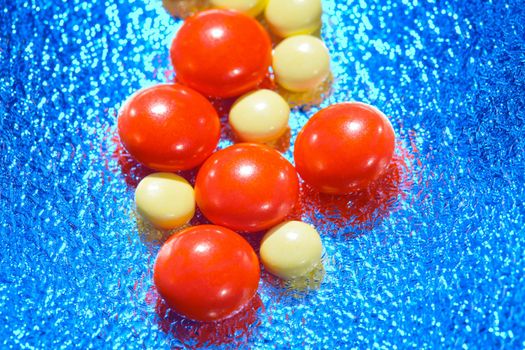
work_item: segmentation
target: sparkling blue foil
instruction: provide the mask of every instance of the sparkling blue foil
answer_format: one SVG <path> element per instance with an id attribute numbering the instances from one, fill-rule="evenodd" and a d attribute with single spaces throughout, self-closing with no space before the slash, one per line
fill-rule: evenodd
<path id="1" fill-rule="evenodd" d="M 320 108 L 339 101 L 358 100 L 375 104 L 391 118 L 399 141 L 398 155 L 403 163 L 394 194 L 380 211 L 359 203 L 366 220 L 345 219 L 340 212 L 316 211 L 314 204 L 302 218 L 319 226 L 325 248 L 324 277 L 319 289 L 297 291 L 264 274 L 257 298 L 247 313 L 217 326 L 195 324 L 164 312 L 152 285 L 152 266 L 159 243 L 141 234 L 133 213 L 133 182 L 140 178 L 140 169 L 123 167 L 114 138 L 117 110 L 134 90 L 173 78 L 167 48 L 181 22 L 170 17 L 157 0 L 52 0 L 46 1 L 0 0 L 0 349 L 57 349 L 62 348 L 165 349 L 180 347 L 333 349 L 338 348 L 461 348 L 466 349 L 525 348 L 525 336 L 525 5 L 522 0 L 423 1 L 417 0 L 325 1 L 322 36 L 331 52 L 334 81 L 331 94 L 320 105 L 295 107 L 292 116 L 292 145 L 300 126 Z"/>

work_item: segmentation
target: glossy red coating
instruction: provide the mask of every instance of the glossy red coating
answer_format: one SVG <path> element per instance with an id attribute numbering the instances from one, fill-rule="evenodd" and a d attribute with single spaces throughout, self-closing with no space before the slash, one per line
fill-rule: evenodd
<path id="1" fill-rule="evenodd" d="M 271 40 L 265 29 L 254 19 L 244 14 L 238 12 L 225 10 L 207 10 L 186 19 L 173 41 L 170 52 L 172 61 L 178 81 L 199 91 L 205 95 L 224 98 L 238 96 L 255 88 L 265 77 L 271 64 Z"/>
<path id="2" fill-rule="evenodd" d="M 121 140 L 125 148 L 136 160 L 150 168 L 160 171 L 175 171 L 191 169 L 201 164 L 216 148 L 220 135 L 220 123 L 217 113 L 209 101 L 196 91 L 179 84 L 162 84 L 140 90 L 128 99 L 121 110 L 118 120 L 118 129 Z"/>
<path id="3" fill-rule="evenodd" d="M 321 192 L 335 194 L 344 194 L 367 187 L 371 182 L 379 177 L 387 167 L 393 155 L 395 144 L 395 134 L 391 124 L 384 114 L 375 108 L 364 103 L 355 102 L 332 105 L 318 112 L 308 121 L 299 133 L 295 144 L 294 155 L 297 171 L 307 183 Z"/>
<path id="4" fill-rule="evenodd" d="M 291 164 L 275 150 L 267 146 L 257 144 L 241 143 L 217 152 L 210 157 L 202 166 L 197 175 L 195 186 L 196 201 L 204 216 L 212 222 L 242 232 L 254 232 L 267 229 L 279 223 L 290 213 L 297 201 L 299 190 L 297 173 Z"/>
<path id="5" fill-rule="evenodd" d="M 171 307 L 178 313 L 187 318 L 198 321 L 214 321 L 226 318 L 242 308 L 250 301 L 257 291 L 260 275 L 260 271 L 258 259 L 253 249 L 246 240 L 232 230 L 223 227 L 211 225 L 203 225 L 188 228 L 172 236 L 161 248 L 157 256 L 154 268 L 154 282 L 160 294 Z"/>

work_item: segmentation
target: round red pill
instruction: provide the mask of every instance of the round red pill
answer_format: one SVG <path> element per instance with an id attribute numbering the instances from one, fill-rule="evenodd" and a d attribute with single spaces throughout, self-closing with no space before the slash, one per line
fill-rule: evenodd
<path id="1" fill-rule="evenodd" d="M 171 50 L 171 57 L 178 81 L 206 95 L 223 98 L 237 96 L 255 88 L 265 77 L 271 64 L 271 40 L 265 29 L 254 19 L 240 12 L 224 10 L 207 10 L 186 19 L 172 43 Z"/>
<path id="2" fill-rule="evenodd" d="M 306 183 L 324 193 L 339 194 L 345 194 L 355 190 L 366 188 L 372 181 L 378 178 L 387 167 L 393 155 L 395 143 L 395 136 L 393 128 L 386 116 L 377 109 L 364 103 L 353 102 L 333 105 L 320 111 L 309 120 L 298 134 L 295 144 L 294 155 L 297 170 Z"/>
<path id="3" fill-rule="evenodd" d="M 201 164 L 216 148 L 220 135 L 220 123 L 217 113 L 209 101 L 199 93 L 187 87 L 177 84 L 162 84 L 140 90 L 129 98 L 121 109 L 118 120 L 118 129 L 121 141 L 126 149 L 136 160 L 150 168 L 160 171 L 174 171 L 191 169 Z"/>
<path id="4" fill-rule="evenodd" d="M 279 223 L 290 213 L 298 198 L 298 176 L 292 165 L 274 149 L 264 145 L 244 143 L 232 146 L 213 154 L 202 166 L 197 175 L 195 187 L 196 201 L 204 216 L 214 223 L 242 232 L 254 232 L 267 229 Z"/>
<path id="5" fill-rule="evenodd" d="M 255 294 L 258 287 L 260 272 L 258 259 L 253 249 L 246 240 L 233 231 L 219 226 L 203 225 L 188 228 L 172 236 L 161 248 L 157 256 L 154 268 L 154 282 L 160 294 L 174 311 L 189 319 L 200 321 L 213 321 L 225 318 L 233 314 L 247 304 Z"/>

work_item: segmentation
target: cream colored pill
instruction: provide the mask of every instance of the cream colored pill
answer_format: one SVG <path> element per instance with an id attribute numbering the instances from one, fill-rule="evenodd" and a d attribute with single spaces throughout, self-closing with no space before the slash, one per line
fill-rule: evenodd
<path id="1" fill-rule="evenodd" d="M 136 189 L 135 194 L 135 201 L 137 209 L 140 215 L 158 228 L 166 229 L 170 229 L 182 226 L 191 220 L 195 212 L 195 200 L 194 191 L 191 185 L 183 178 L 177 175 L 170 173 L 154 173 L 141 180 Z"/>
<path id="2" fill-rule="evenodd" d="M 265 11 L 265 17 L 273 33 L 281 37 L 288 37 L 293 35 L 306 34 L 311 34 L 321 27 L 321 21 L 322 9 L 321 0 L 269 0 L 268 4 Z"/>
<path id="3" fill-rule="evenodd" d="M 307 35 L 300 35 L 284 39 L 275 49 L 273 55 L 273 67 L 277 83 L 287 90 L 298 92 L 302 92 L 312 90 L 318 86 L 326 79 L 330 72 L 330 58 L 328 50 L 322 41 L 315 37 Z"/>
<path id="4" fill-rule="evenodd" d="M 242 141 L 251 142 L 269 142 L 277 139 L 287 130 L 290 111 L 288 103 L 278 94 L 270 90 L 262 89 L 247 94 L 238 99 L 232 107 L 229 116 L 229 122 L 233 129 Z"/>
<path id="5" fill-rule="evenodd" d="M 316 229 L 312 226 L 302 222 L 296 221 L 288 221 L 273 228 L 267 232 L 262 241 L 260 249 L 260 253 L 261 259 L 266 269 L 273 274 L 284 279 L 291 279 L 302 276 L 314 269 L 320 262 L 323 247 L 320 237 Z"/>
<path id="6" fill-rule="evenodd" d="M 266 6 L 267 0 L 211 0 L 212 6 L 216 8 L 236 10 L 244 13 L 254 17 L 260 14 Z"/>

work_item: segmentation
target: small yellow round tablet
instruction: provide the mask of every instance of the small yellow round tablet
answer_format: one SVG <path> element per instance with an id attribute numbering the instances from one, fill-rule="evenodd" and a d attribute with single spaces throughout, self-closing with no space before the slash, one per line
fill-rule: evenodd
<path id="1" fill-rule="evenodd" d="M 265 11 L 265 17 L 273 33 L 281 37 L 288 37 L 293 35 L 306 34 L 311 34 L 321 27 L 321 21 L 322 9 L 321 0 L 269 0 L 268 4 Z"/>
<path id="2" fill-rule="evenodd" d="M 260 252 L 261 259 L 266 269 L 271 273 L 286 280 L 296 278 L 304 275 L 311 271 L 319 264 L 321 259 L 323 246 L 319 235 L 316 229 L 311 225 L 298 221 L 289 221 L 276 226 L 266 233 L 261 243 Z"/>
<path id="3" fill-rule="evenodd" d="M 247 94 L 239 98 L 232 107 L 229 116 L 229 122 L 233 129 L 242 141 L 249 142 L 260 142 L 262 143 L 276 140 L 285 132 L 288 126 L 290 111 L 289 105 L 280 95 L 275 92 L 270 90 L 262 89 Z"/>
<path id="4" fill-rule="evenodd" d="M 330 56 L 328 51 L 321 39 L 308 35 L 301 35 L 288 38 L 282 41 L 275 49 L 273 55 L 273 67 L 277 83 L 287 90 L 298 92 L 303 92 L 315 89 L 327 78 L 330 72 Z"/>
<path id="5" fill-rule="evenodd" d="M 226 9 L 236 10 L 244 13 L 250 16 L 254 17 L 260 14 L 263 10 L 266 5 L 267 0 L 211 0 L 212 6 L 217 8 Z"/>
<path id="6" fill-rule="evenodd" d="M 208 7 L 208 0 L 162 0 L 162 3 L 167 12 L 176 18 L 185 18 L 197 12 L 204 10 Z"/>
<path id="7" fill-rule="evenodd" d="M 190 221 L 195 212 L 195 201 L 194 190 L 190 184 L 183 178 L 177 175 L 170 173 L 154 173 L 141 180 L 136 189 L 135 194 L 135 201 L 137 210 L 142 217 L 149 221 L 156 227 L 164 229 L 170 229 L 182 226 Z"/>

